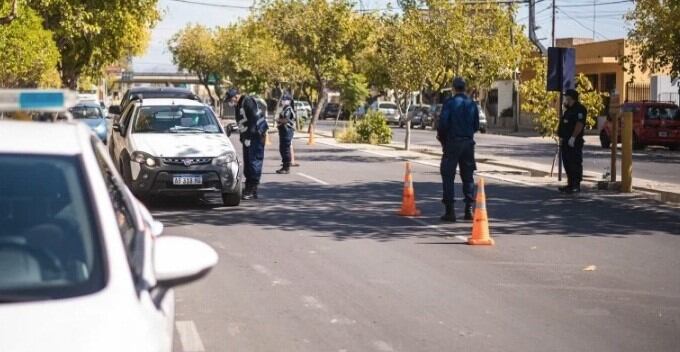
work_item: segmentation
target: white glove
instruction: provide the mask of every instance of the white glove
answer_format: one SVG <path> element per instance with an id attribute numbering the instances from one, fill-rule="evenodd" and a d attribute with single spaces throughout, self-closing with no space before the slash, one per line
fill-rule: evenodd
<path id="1" fill-rule="evenodd" d="M 247 139 L 244 141 L 245 148 L 246 147 L 250 147 L 251 141 Z"/>
<path id="2" fill-rule="evenodd" d="M 573 148 L 575 147 L 575 137 L 572 136 L 568 141 L 568 145 Z"/>

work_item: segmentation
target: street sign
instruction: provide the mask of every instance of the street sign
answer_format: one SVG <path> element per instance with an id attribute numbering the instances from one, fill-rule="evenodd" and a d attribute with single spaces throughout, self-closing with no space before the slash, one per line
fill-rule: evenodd
<path id="1" fill-rule="evenodd" d="M 550 47 L 548 50 L 547 91 L 554 91 L 563 92 L 569 89 L 575 89 L 575 48 L 570 48 Z"/>
<path id="2" fill-rule="evenodd" d="M 56 112 L 63 112 L 76 103 L 77 95 L 75 92 L 67 90 L 53 90 L 31 89 L 9 89 L 5 90 L 0 90 L 0 111 L 33 111 Z"/>

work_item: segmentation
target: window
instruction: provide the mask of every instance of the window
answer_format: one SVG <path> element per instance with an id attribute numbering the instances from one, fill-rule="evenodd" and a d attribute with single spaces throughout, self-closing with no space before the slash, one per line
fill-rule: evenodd
<path id="1" fill-rule="evenodd" d="M 593 88 L 593 89 L 598 90 L 599 90 L 598 79 L 598 75 L 596 74 L 586 74 L 585 77 L 590 81 Z"/>
<path id="2" fill-rule="evenodd" d="M 600 91 L 603 92 L 609 93 L 611 94 L 615 92 L 617 87 L 616 74 L 614 73 L 605 73 L 600 75 Z"/>
<path id="3" fill-rule="evenodd" d="M 78 157 L 0 154 L 0 302 L 14 302 L 72 297 L 93 293 L 103 288 L 105 282 L 99 228 L 96 223 L 91 199 Z"/>
<path id="4" fill-rule="evenodd" d="M 133 133 L 220 133 L 220 128 L 216 119 L 209 108 L 202 106 L 146 106 L 138 109 L 134 123 Z"/>
<path id="5" fill-rule="evenodd" d="M 109 197 L 111 201 L 118 227 L 126 252 L 133 275 L 137 278 L 141 277 L 144 263 L 144 253 L 143 249 L 144 241 L 140 230 L 141 226 L 136 221 L 132 200 L 122 180 L 114 171 L 113 167 L 108 161 L 105 156 L 106 152 L 104 148 L 96 138 L 92 142 L 95 156 L 107 188 Z"/>
<path id="6" fill-rule="evenodd" d="M 381 103 L 379 106 L 380 109 L 397 110 L 397 105 L 393 103 Z"/>
<path id="7" fill-rule="evenodd" d="M 135 105 L 134 104 L 130 104 L 123 113 L 120 118 L 119 123 L 121 127 L 121 131 L 126 132 L 127 132 L 127 128 L 129 124 L 129 122 L 131 118 L 132 113 L 135 109 Z"/>
<path id="8" fill-rule="evenodd" d="M 87 105 L 78 105 L 68 110 L 72 113 L 72 114 L 75 119 L 102 119 L 104 118 L 102 110 L 99 106 Z"/>

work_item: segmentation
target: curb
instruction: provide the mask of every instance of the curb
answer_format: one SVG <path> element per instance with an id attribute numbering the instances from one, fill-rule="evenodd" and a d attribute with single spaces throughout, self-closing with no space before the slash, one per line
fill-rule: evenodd
<path id="1" fill-rule="evenodd" d="M 637 185 L 632 187 L 634 192 L 647 198 L 666 203 L 680 203 L 680 192 L 671 192 Z M 539 169 L 526 166 L 519 166 L 513 163 L 496 160 L 483 156 L 477 159 L 478 163 L 497 166 L 529 172 L 531 176 L 542 177 L 548 176 L 551 173 Z M 596 189 L 598 185 L 597 175 L 590 173 L 584 173 L 584 178 L 583 182 L 588 183 L 588 188 L 592 188 Z M 440 152 L 426 150 L 410 149 L 410 152 L 418 153 L 433 156 L 442 156 Z M 333 138 L 332 132 L 320 131 L 315 131 L 315 134 L 322 137 Z M 379 146 L 396 150 L 402 150 L 404 149 L 393 145 L 380 144 Z"/>

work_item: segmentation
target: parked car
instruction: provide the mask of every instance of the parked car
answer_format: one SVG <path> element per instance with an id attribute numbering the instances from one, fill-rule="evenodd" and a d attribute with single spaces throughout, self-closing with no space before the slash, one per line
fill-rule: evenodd
<path id="1" fill-rule="evenodd" d="M 196 101 L 187 99 L 146 99 L 134 101 L 128 105 L 118 122 L 114 122 L 109 140 L 109 151 L 124 179 L 135 195 L 145 198 L 155 195 L 198 195 L 211 192 L 221 193 L 224 206 L 236 206 L 240 204 L 242 188 L 240 178 L 242 169 L 238 156 L 228 136 L 232 130 L 231 126 L 225 131 L 209 107 Z"/>
<path id="2" fill-rule="evenodd" d="M 338 117 L 338 113 L 340 109 L 340 105 L 337 103 L 326 103 L 322 112 L 319 118 L 322 119 L 335 119 Z M 343 109 L 343 110 L 340 115 L 340 119 L 346 119 L 349 117 L 349 113 Z"/>
<path id="3" fill-rule="evenodd" d="M 405 118 L 400 119 L 399 123 L 399 127 L 404 127 L 407 120 L 410 121 L 412 128 L 418 126 L 424 129 L 426 125 L 422 122 L 427 119 L 426 115 L 429 115 L 431 108 L 428 104 L 411 104 L 409 107 Z"/>
<path id="4" fill-rule="evenodd" d="M 0 277 L 0 351 L 26 352 L 39 351 L 115 351 L 172 352 L 175 305 L 173 287 L 199 279 L 207 274 L 218 261 L 217 253 L 205 244 L 193 239 L 161 235 L 163 228 L 131 194 L 112 164 L 104 147 L 86 126 L 73 122 L 49 124 L 29 122 L 0 121 L 0 262 L 3 268 Z"/>
<path id="5" fill-rule="evenodd" d="M 673 103 L 645 101 L 639 102 L 626 103 L 620 108 L 624 112 L 633 112 L 633 147 L 636 149 L 642 149 L 648 145 L 666 146 L 673 150 L 680 150 L 680 110 L 678 106 Z M 611 120 L 607 122 L 600 132 L 600 140 L 602 148 L 609 148 L 611 144 Z M 621 142 L 622 118 L 620 121 L 618 137 L 618 141 Z"/>
<path id="6" fill-rule="evenodd" d="M 312 114 L 312 109 L 310 104 L 306 101 L 294 101 L 294 109 L 298 118 L 301 118 L 305 120 L 311 118 Z"/>
<path id="7" fill-rule="evenodd" d="M 134 87 L 126 91 L 119 105 L 111 105 L 109 108 L 109 114 L 119 116 L 131 101 L 142 99 L 173 98 L 182 99 L 188 99 L 200 101 L 200 98 L 195 94 L 189 90 L 184 88 L 166 87 Z"/>
<path id="8" fill-rule="evenodd" d="M 488 126 L 486 113 L 480 103 L 481 102 L 476 102 L 479 113 L 479 130 L 482 134 L 487 132 L 487 126 Z"/>
<path id="9" fill-rule="evenodd" d="M 92 129 L 92 130 L 102 142 L 106 144 L 108 133 L 107 121 L 105 117 L 104 113 L 99 104 L 95 103 L 82 103 L 82 102 L 69 109 L 69 111 L 75 120 L 82 122 Z"/>
<path id="10" fill-rule="evenodd" d="M 430 113 L 431 117 L 432 115 L 431 126 L 434 131 L 438 128 L 439 121 L 441 113 L 443 106 L 443 104 L 434 104 L 436 105 L 432 105 Z"/>
<path id="11" fill-rule="evenodd" d="M 369 110 L 374 111 L 378 111 L 382 113 L 389 124 L 393 124 L 398 125 L 400 122 L 400 116 L 398 106 L 393 102 L 379 101 L 375 101 L 369 108 Z"/>

